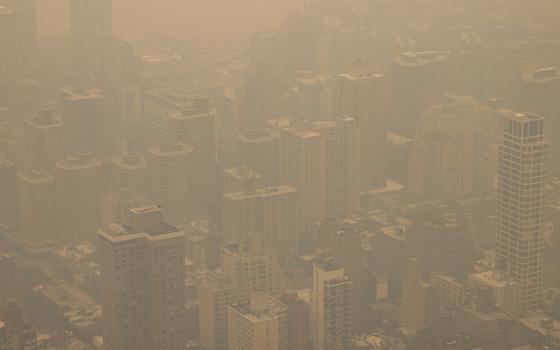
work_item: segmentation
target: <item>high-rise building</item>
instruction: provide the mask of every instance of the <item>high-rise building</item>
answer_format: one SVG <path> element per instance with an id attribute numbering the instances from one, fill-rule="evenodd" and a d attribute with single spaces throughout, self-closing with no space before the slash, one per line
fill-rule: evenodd
<path id="1" fill-rule="evenodd" d="M 307 350 L 309 343 L 309 319 L 310 307 L 308 295 L 302 296 L 298 295 L 298 292 L 293 290 L 288 290 L 276 298 L 288 308 L 287 337 L 288 350 Z"/>
<path id="2" fill-rule="evenodd" d="M 321 222 L 319 233 L 319 248 L 327 250 L 333 258 L 337 260 L 347 276 L 352 280 L 351 293 L 351 316 L 352 324 L 356 325 L 361 324 L 367 312 L 368 303 L 366 295 L 368 275 L 363 265 L 362 254 L 362 237 L 357 231 L 343 226 L 335 219 L 326 219 Z"/>
<path id="3" fill-rule="evenodd" d="M 240 166 L 240 167 L 225 169 L 223 173 L 222 190 L 223 193 L 234 193 L 239 192 L 250 191 L 263 187 L 263 179 L 261 175 L 250 169 L 244 166 Z"/>
<path id="4" fill-rule="evenodd" d="M 268 249 L 260 251 L 249 251 L 237 244 L 230 244 L 223 247 L 221 254 L 222 269 L 224 276 L 228 278 L 231 282 L 233 287 L 244 301 L 247 299 L 251 291 L 263 291 L 271 295 L 278 295 L 285 289 L 285 278 L 282 270 L 279 264 L 277 254 Z"/>
<path id="5" fill-rule="evenodd" d="M 149 195 L 155 202 L 166 210 L 166 219 L 173 224 L 186 223 L 187 219 L 193 217 L 194 203 L 193 192 L 196 185 L 192 176 L 195 165 L 192 158 L 193 154 L 193 147 L 184 143 L 174 142 L 163 142 L 158 145 L 151 147 L 148 151 L 148 183 Z"/>
<path id="6" fill-rule="evenodd" d="M 433 273 L 430 282 L 432 290 L 432 296 L 431 301 L 436 318 L 440 319 L 452 316 L 458 307 L 466 305 L 470 300 L 473 288 L 468 285 L 464 280 L 460 280 L 452 276 L 445 273 Z"/>
<path id="7" fill-rule="evenodd" d="M 302 77 L 297 79 L 295 87 L 290 92 L 290 115 L 295 117 L 314 121 L 331 120 L 335 118 L 334 103 L 335 95 L 335 80 L 330 76 L 326 75 L 324 76 L 316 76 Z"/>
<path id="8" fill-rule="evenodd" d="M 0 152 L 0 192 L 3 194 L 0 197 L 0 223 L 9 225 L 14 229 L 18 227 L 19 223 L 19 211 L 16 181 L 16 172 L 14 163 L 5 158 Z"/>
<path id="9" fill-rule="evenodd" d="M 280 182 L 294 187 L 299 192 L 300 202 L 301 223 L 303 231 L 309 231 L 314 224 L 327 217 L 343 217 L 360 209 L 360 127 L 356 120 L 349 118 L 343 118 L 332 121 L 314 122 L 302 120 L 292 120 L 288 126 L 282 128 L 282 134 L 280 144 Z"/>
<path id="10" fill-rule="evenodd" d="M 147 193 L 148 177 L 148 170 L 147 160 L 144 155 L 135 153 L 128 153 L 119 156 L 111 157 L 109 161 L 111 181 L 110 189 L 116 191 L 122 188 L 129 188 L 136 191 Z"/>
<path id="11" fill-rule="evenodd" d="M 27 68 L 32 57 L 36 54 L 37 46 L 37 7 L 36 0 L 1 0 L 0 4 L 14 11 L 19 18 L 19 22 L 21 35 L 20 39 L 21 41 L 21 48 L 24 62 L 22 62 L 25 68 Z"/>
<path id="12" fill-rule="evenodd" d="M 466 197 L 473 192 L 473 168 L 469 166 L 472 154 L 468 154 L 466 149 L 461 141 L 454 138 L 449 135 L 438 132 L 433 132 L 427 135 L 424 135 L 414 143 L 410 161 L 409 181 L 409 188 L 412 194 L 422 197 L 432 197 L 446 199 L 461 199 Z"/>
<path id="13" fill-rule="evenodd" d="M 288 350 L 287 328 L 288 316 L 287 318 L 288 308 L 278 300 L 265 293 L 259 291 L 251 293 L 248 303 L 233 304 L 228 307 L 228 350 L 259 350 L 263 349 L 276 350 Z"/>
<path id="14" fill-rule="evenodd" d="M 547 133 L 544 138 L 550 143 L 549 151 L 550 155 L 549 170 L 550 175 L 556 175 L 560 174 L 560 143 L 555 135 L 560 134 L 560 118 L 558 117 L 560 108 L 560 74 L 556 68 L 549 67 L 537 69 L 523 75 L 520 82 L 519 103 L 519 110 L 522 111 L 534 113 L 545 118 Z"/>
<path id="15" fill-rule="evenodd" d="M 279 112 L 282 106 L 281 97 L 284 93 L 284 82 L 285 76 L 270 64 L 264 63 L 259 63 L 247 70 L 245 76 L 243 90 L 243 117 L 240 121 L 243 128 L 258 128 L 264 121 L 279 117 Z"/>
<path id="16" fill-rule="evenodd" d="M 96 1 L 82 0 L 70 0 L 70 29 L 73 57 L 74 62 L 78 73 L 86 75 L 94 75 L 100 78 L 103 59 L 103 40 L 105 35 L 110 35 L 113 33 L 112 0 L 100 0 Z"/>
<path id="17" fill-rule="evenodd" d="M 149 205 L 154 202 L 148 198 L 147 194 L 124 187 L 112 192 L 107 196 L 105 198 L 102 223 L 107 225 L 108 224 L 116 222 L 124 222 L 128 216 L 130 209 Z"/>
<path id="18" fill-rule="evenodd" d="M 184 349 L 186 344 L 185 333 L 185 268 L 184 233 L 163 221 L 163 208 L 155 206 L 148 206 L 130 210 L 129 222 L 122 224 L 114 224 L 99 230 L 99 255 L 101 267 L 102 289 L 103 331 L 104 349 L 113 350 L 121 349 L 180 350 Z"/>
<path id="19" fill-rule="evenodd" d="M 212 280 L 200 283 L 198 291 L 199 299 L 199 317 L 198 321 L 199 327 L 199 341 L 200 345 L 203 349 L 214 350 L 228 350 L 228 328 L 227 319 L 228 305 L 234 304 L 244 301 L 232 287 L 230 283 L 224 280 Z"/>
<path id="20" fill-rule="evenodd" d="M 385 157 L 387 136 L 385 124 L 388 110 L 387 82 L 385 77 L 379 74 L 355 72 L 338 76 L 335 82 L 335 115 L 355 118 L 360 128 L 360 143 L 361 191 L 367 191 L 371 189 L 383 188 L 386 184 Z"/>
<path id="21" fill-rule="evenodd" d="M 492 306 L 497 306 L 497 308 L 503 312 L 516 317 L 520 317 L 522 314 L 521 306 L 522 307 L 521 299 L 522 295 L 522 285 L 520 282 L 506 276 L 505 275 L 495 271 L 486 271 L 475 273 L 469 275 L 469 283 L 475 286 L 489 289 L 492 293 L 493 301 Z"/>
<path id="22" fill-rule="evenodd" d="M 22 30 L 19 17 L 15 10 L 0 3 L 0 74 L 3 78 L 0 81 L 0 102 L 9 96 L 10 91 L 13 87 L 15 82 L 22 78 L 24 69 L 23 65 L 24 59 L 24 53 L 22 47 Z"/>
<path id="23" fill-rule="evenodd" d="M 360 28 L 342 25 L 338 18 L 329 16 L 325 18 L 324 24 L 327 29 L 323 33 L 322 37 L 318 38 L 316 45 L 316 70 L 323 74 L 334 74 L 347 71 L 352 65 L 357 63 L 366 59 L 369 36 L 367 31 Z"/>
<path id="24" fill-rule="evenodd" d="M 426 108 L 430 106 L 440 104 L 442 100 L 444 91 L 447 57 L 445 53 L 433 51 L 426 52 L 407 52 L 398 57 L 393 60 L 392 79 L 392 118 L 388 119 L 388 129 L 394 132 L 409 138 L 413 137 L 416 127 L 418 118 L 421 112 Z"/>
<path id="25" fill-rule="evenodd" d="M 338 262 L 333 258 L 325 255 L 314 262 L 313 271 L 313 286 L 311 295 L 310 312 L 310 333 L 314 350 L 342 350 L 350 348 L 351 324 L 351 288 L 352 282 Z"/>
<path id="26" fill-rule="evenodd" d="M 46 169 L 53 169 L 57 160 L 63 159 L 64 153 L 64 138 L 62 117 L 54 114 L 53 108 L 48 105 L 43 105 L 38 108 L 37 114 L 30 116 L 24 118 L 24 143 L 25 159 L 26 163 L 36 163 L 40 166 Z"/>
<path id="27" fill-rule="evenodd" d="M 105 114 L 106 112 L 109 126 L 113 128 L 121 126 L 126 123 L 130 124 L 141 116 L 130 115 L 139 111 L 139 101 L 133 101 L 137 98 L 135 89 L 137 86 L 136 78 L 139 66 L 132 43 L 122 39 L 109 35 L 104 35 L 102 39 L 103 41 L 103 56 L 102 71 L 100 79 L 104 94 Z M 138 110 L 133 110 L 138 106 Z"/>
<path id="28" fill-rule="evenodd" d="M 78 153 L 67 157 L 57 162 L 55 171 L 56 183 L 56 197 L 57 227 L 60 239 L 66 242 L 86 240 L 94 237 L 101 220 L 102 170 L 102 160 L 87 153 Z"/>
<path id="29" fill-rule="evenodd" d="M 468 231 L 468 226 L 456 219 L 449 219 L 445 217 L 429 216 L 426 218 L 422 218 L 411 227 L 406 233 L 410 257 L 418 258 L 422 263 L 422 267 L 421 271 L 425 280 L 429 281 L 431 274 L 437 272 L 447 273 L 459 279 L 465 279 L 472 268 L 475 259 L 473 242 Z"/>
<path id="30" fill-rule="evenodd" d="M 265 128 L 247 129 L 237 135 L 239 159 L 240 163 L 263 177 L 263 185 L 268 186 L 277 185 L 279 178 L 279 153 L 280 133 L 276 130 Z"/>
<path id="31" fill-rule="evenodd" d="M 249 299 L 251 292 L 262 291 L 270 295 L 279 295 L 284 289 L 284 277 L 275 254 L 269 250 L 262 252 L 249 252 L 242 250 L 240 246 L 232 244 L 224 247 L 221 254 L 222 268 L 222 274 L 203 282 L 199 286 L 199 334 L 200 344 L 203 349 L 216 350 L 228 350 L 228 305 L 239 303 L 246 303 Z"/>
<path id="32" fill-rule="evenodd" d="M 403 278 L 402 287 L 402 298 L 401 321 L 404 326 L 413 332 L 423 329 L 429 326 L 433 318 L 433 313 L 431 300 L 432 296 L 432 292 L 431 285 L 422 278 L 422 262 L 416 258 L 408 259 L 406 274 Z"/>
<path id="33" fill-rule="evenodd" d="M 237 242 L 248 246 L 252 244 L 257 245 L 257 249 L 272 249 L 276 252 L 280 260 L 284 262 L 296 256 L 298 252 L 299 224 L 299 203 L 296 190 L 287 186 L 276 186 L 225 194 L 223 198 L 223 218 L 222 222 L 225 240 L 229 242 Z"/>
<path id="34" fill-rule="evenodd" d="M 100 89 L 96 88 L 61 88 L 62 100 L 62 117 L 64 125 L 65 145 L 66 154 L 85 151 L 100 154 L 104 151 L 103 136 L 104 125 L 105 123 L 103 112 L 103 100 Z"/>
<path id="35" fill-rule="evenodd" d="M 532 114 L 519 113 L 505 116 L 503 135 L 499 145 L 498 157 L 496 199 L 497 215 L 496 240 L 496 262 L 497 268 L 522 284 L 521 310 L 525 312 L 537 309 L 542 301 L 544 250 L 544 186 L 547 163 L 547 144 L 544 138 L 544 118 Z"/>
<path id="36" fill-rule="evenodd" d="M 206 210 L 211 203 L 216 200 L 216 166 L 217 150 L 216 117 L 215 111 L 210 105 L 210 99 L 206 97 L 199 97 L 178 88 L 154 90 L 145 93 L 145 103 L 144 128 L 149 145 L 154 145 L 165 139 L 185 143 L 193 147 L 193 171 L 191 179 L 196 183 L 194 196 L 201 210 Z"/>
<path id="37" fill-rule="evenodd" d="M 32 166 L 26 171 L 18 174 L 18 191 L 20 210 L 20 230 L 24 238 L 32 242 L 39 242 L 56 239 L 56 233 L 55 183 L 53 174 L 49 171 L 36 166 Z"/>
<path id="38" fill-rule="evenodd" d="M 9 254 L 2 251 L 5 247 L 0 247 L 0 282 L 3 287 L 0 291 L 0 305 L 11 299 L 23 300 L 24 296 L 24 286 L 21 265 L 17 262 L 18 257 L 14 254 Z M 0 307 L 0 319 L 4 319 L 4 309 Z"/>
<path id="39" fill-rule="evenodd" d="M 14 299 L 9 299 L 3 306 L 4 323 L 0 325 L 0 346 L 5 346 L 1 349 L 12 350 L 37 350 L 37 333 L 30 323 L 24 320 L 22 307 L 18 301 Z"/>
<path id="40" fill-rule="evenodd" d="M 409 189 L 415 195 L 425 197 L 457 199 L 467 197 L 475 193 L 484 193 L 487 189 L 491 177 L 484 163 L 492 152 L 499 138 L 500 124 L 494 110 L 488 106 L 481 104 L 471 97 L 452 96 L 447 103 L 431 107 L 424 111 L 419 118 L 412 149 L 410 156 Z"/>
<path id="41" fill-rule="evenodd" d="M 16 129 L 12 123 L 8 122 L 0 123 L 0 153 L 2 153 L 4 158 L 13 163 L 17 167 L 21 166 L 23 157 L 23 152 L 21 142 L 19 142 L 17 133 Z"/>

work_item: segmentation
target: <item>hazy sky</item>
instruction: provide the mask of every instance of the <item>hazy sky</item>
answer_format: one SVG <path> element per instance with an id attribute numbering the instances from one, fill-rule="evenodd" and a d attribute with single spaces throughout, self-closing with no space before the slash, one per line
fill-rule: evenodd
<path id="1" fill-rule="evenodd" d="M 159 0 L 113 0 L 116 33 L 120 35 L 132 35 L 141 34 L 151 29 L 167 25 L 178 25 L 193 29 L 198 34 L 207 34 L 211 36 L 222 37 L 228 35 L 237 35 L 266 26 L 278 19 L 296 4 L 303 0 Z M 64 32 L 68 27 L 68 6 L 69 0 L 38 0 L 39 12 L 39 29 L 41 35 Z"/>

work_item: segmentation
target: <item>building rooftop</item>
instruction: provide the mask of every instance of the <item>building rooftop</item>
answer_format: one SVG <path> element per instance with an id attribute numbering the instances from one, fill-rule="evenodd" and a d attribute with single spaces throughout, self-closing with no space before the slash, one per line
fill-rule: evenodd
<path id="1" fill-rule="evenodd" d="M 441 62 L 447 60 L 447 55 L 445 52 L 437 51 L 423 51 L 419 52 L 406 52 L 396 58 L 392 61 L 399 65 L 412 67 L 417 66 L 423 66 L 432 63 L 437 62 Z"/>
<path id="2" fill-rule="evenodd" d="M 156 145 L 149 148 L 148 152 L 155 156 L 163 156 L 163 157 L 179 155 L 183 155 L 192 153 L 194 149 L 191 145 L 179 142 L 167 141 L 163 141 L 158 145 Z"/>
<path id="3" fill-rule="evenodd" d="M 560 321 L 553 318 L 545 314 L 541 313 L 536 313 L 538 314 L 533 314 L 520 318 L 519 322 L 523 324 L 524 326 L 545 336 L 551 334 L 556 334 L 557 338 L 560 334 Z"/>
<path id="4" fill-rule="evenodd" d="M 89 100 L 93 100 L 98 99 L 102 97 L 102 92 L 100 88 L 90 88 L 68 87 L 64 87 L 59 89 L 63 95 L 64 100 L 70 102 Z"/>
<path id="5" fill-rule="evenodd" d="M 527 73 L 522 75 L 522 79 L 527 82 L 538 83 L 543 83 L 551 81 L 560 80 L 560 75 L 555 67 L 547 67 L 543 68 L 539 68 Z"/>
<path id="6" fill-rule="evenodd" d="M 121 168 L 129 170 L 141 169 L 147 167 L 147 162 L 146 158 L 142 155 L 137 153 L 127 153 L 122 155 L 116 156 L 110 158 L 110 162 Z"/>
<path id="7" fill-rule="evenodd" d="M 100 236 L 105 239 L 114 243 L 142 239 L 153 241 L 169 238 L 180 237 L 184 236 L 184 233 L 173 226 L 163 221 L 163 209 L 155 204 L 137 208 L 129 209 L 130 216 L 129 218 L 130 222 L 124 223 L 113 223 L 103 228 L 99 229 Z"/>
<path id="8" fill-rule="evenodd" d="M 273 197 L 279 195 L 291 193 L 296 193 L 296 191 L 293 187 L 286 185 L 282 185 L 280 186 L 273 186 L 267 187 L 260 189 L 256 189 L 253 191 L 240 192 L 232 193 L 228 193 L 224 195 L 227 199 L 234 201 L 239 200 L 244 200 L 250 198 L 262 198 Z"/>
<path id="9" fill-rule="evenodd" d="M 55 115 L 53 107 L 49 105 L 41 105 L 38 109 L 37 113 L 29 116 L 24 117 L 23 122 L 35 128 L 45 129 L 49 129 L 61 127 L 63 123 L 62 117 L 59 115 Z"/>
<path id="10" fill-rule="evenodd" d="M 15 12 L 11 9 L 2 5 L 0 5 L 0 15 L 10 15 L 14 13 Z"/>
<path id="11" fill-rule="evenodd" d="M 327 257 L 319 257 L 319 258 L 315 260 L 315 265 L 324 271 L 332 271 L 337 270 L 342 268 L 341 264 L 334 258 L 330 256 L 325 256 Z"/>
<path id="12" fill-rule="evenodd" d="M 28 171 L 17 174 L 21 179 L 28 183 L 38 184 L 42 184 L 53 183 L 54 177 L 52 173 L 35 165 L 30 167 Z"/>
<path id="13" fill-rule="evenodd" d="M 58 168 L 65 170 L 76 170 L 89 168 L 100 167 L 102 166 L 102 160 L 94 156 L 89 152 L 81 152 L 76 154 L 70 155 L 63 159 L 56 162 Z"/>
<path id="14" fill-rule="evenodd" d="M 225 168 L 224 173 L 240 181 L 254 179 L 252 180 L 257 180 L 262 178 L 262 176 L 254 171 L 244 166 L 234 168 L 226 169 Z"/>
<path id="15" fill-rule="evenodd" d="M 245 143 L 257 143 L 269 140 L 277 139 L 279 136 L 279 132 L 275 130 L 268 128 L 259 128 L 255 129 L 248 129 L 238 134 L 238 140 Z"/>
<path id="16" fill-rule="evenodd" d="M 497 272 L 493 271 L 486 271 L 469 275 L 469 279 L 472 280 L 478 281 L 492 288 L 501 288 L 509 286 L 517 285 L 518 283 L 516 281 L 509 279 L 505 276 Z"/>
<path id="17" fill-rule="evenodd" d="M 73 310 L 79 310 L 96 304 L 94 299 L 77 287 L 63 280 L 57 281 L 34 287 L 35 292 L 40 293 L 66 312 Z"/>

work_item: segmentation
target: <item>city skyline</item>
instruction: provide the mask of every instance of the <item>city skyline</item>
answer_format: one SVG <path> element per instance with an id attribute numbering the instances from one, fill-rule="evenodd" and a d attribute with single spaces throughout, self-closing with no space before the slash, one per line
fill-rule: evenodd
<path id="1" fill-rule="evenodd" d="M 560 350 L 560 3 L 556 0 L 75 0 L 0 0 L 0 350 Z"/>

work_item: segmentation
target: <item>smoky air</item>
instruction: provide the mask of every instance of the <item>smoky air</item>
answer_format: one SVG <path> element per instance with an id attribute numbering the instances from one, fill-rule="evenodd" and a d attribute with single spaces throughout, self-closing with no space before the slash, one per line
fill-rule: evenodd
<path id="1" fill-rule="evenodd" d="M 0 0 L 0 350 L 560 350 L 560 2 L 556 0 Z"/>

